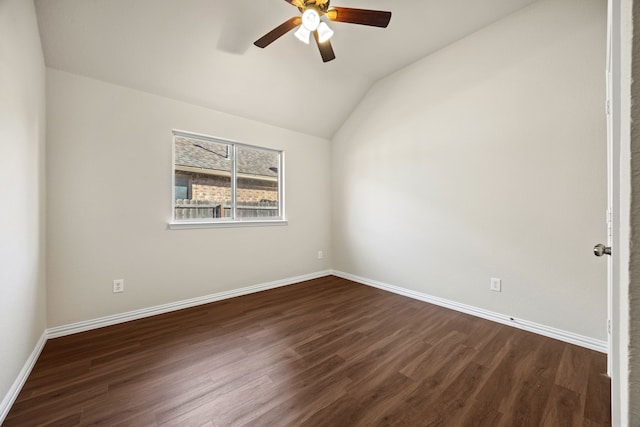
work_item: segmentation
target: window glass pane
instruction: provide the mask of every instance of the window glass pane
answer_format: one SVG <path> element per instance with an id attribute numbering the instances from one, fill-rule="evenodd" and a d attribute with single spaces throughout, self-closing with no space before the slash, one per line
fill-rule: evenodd
<path id="1" fill-rule="evenodd" d="M 231 216 L 231 173 L 232 163 L 231 159 L 232 147 L 228 144 L 175 136 L 175 219 L 191 219 L 222 218 Z"/>
<path id="2" fill-rule="evenodd" d="M 191 199 L 190 193 L 189 182 L 189 178 L 181 174 L 177 173 L 175 175 L 175 192 L 174 190 L 175 199 Z"/>
<path id="3" fill-rule="evenodd" d="M 237 146 L 237 215 L 238 219 L 251 218 L 279 217 L 278 185 L 280 161 L 280 153 L 271 151 L 242 146 Z"/>

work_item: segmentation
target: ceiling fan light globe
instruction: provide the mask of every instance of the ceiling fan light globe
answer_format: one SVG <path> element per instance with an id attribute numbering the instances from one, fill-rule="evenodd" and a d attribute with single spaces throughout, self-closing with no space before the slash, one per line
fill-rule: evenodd
<path id="1" fill-rule="evenodd" d="M 331 29 L 325 22 L 321 22 L 318 27 L 317 32 L 318 30 L 318 41 L 321 43 L 325 42 L 330 39 L 333 35 L 335 33 Z"/>
<path id="2" fill-rule="evenodd" d="M 310 38 L 310 31 L 303 26 L 301 25 L 297 31 L 294 34 L 299 40 L 306 44 L 309 44 Z"/>
<path id="3" fill-rule="evenodd" d="M 304 11 L 302 15 L 302 26 L 310 32 L 312 32 L 316 30 L 320 24 L 320 17 L 318 13 L 315 9 L 309 8 Z"/>

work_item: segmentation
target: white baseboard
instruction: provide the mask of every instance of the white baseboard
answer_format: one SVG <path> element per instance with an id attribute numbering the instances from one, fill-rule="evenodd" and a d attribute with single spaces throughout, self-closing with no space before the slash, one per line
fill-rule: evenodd
<path id="1" fill-rule="evenodd" d="M 19 394 L 34 366 L 39 356 L 47 341 L 47 331 L 45 330 L 39 339 L 34 349 L 28 358 L 18 376 L 0 404 L 0 425 L 2 425 L 12 406 Z"/>
<path id="2" fill-rule="evenodd" d="M 170 312 L 218 301 L 244 295 L 289 285 L 326 276 L 332 274 L 329 270 L 309 274 L 231 290 L 190 299 L 161 305 L 103 317 L 95 319 L 49 328 L 47 331 L 47 338 L 55 338 L 87 331 L 156 315 Z"/>
<path id="3" fill-rule="evenodd" d="M 339 271 L 332 270 L 330 274 L 352 281 L 387 291 L 461 312 L 538 334 L 583 347 L 603 353 L 608 353 L 608 342 L 600 340 L 529 321 L 521 319 L 464 304 L 396 286 Z"/>

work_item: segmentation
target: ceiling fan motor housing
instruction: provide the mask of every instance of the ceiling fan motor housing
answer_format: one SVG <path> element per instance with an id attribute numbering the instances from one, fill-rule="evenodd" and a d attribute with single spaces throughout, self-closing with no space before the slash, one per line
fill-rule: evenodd
<path id="1" fill-rule="evenodd" d="M 324 14 L 329 8 L 329 0 L 305 0 L 303 6 L 299 6 L 299 11 L 303 12 L 307 9 L 312 8 L 318 11 L 320 15 Z"/>

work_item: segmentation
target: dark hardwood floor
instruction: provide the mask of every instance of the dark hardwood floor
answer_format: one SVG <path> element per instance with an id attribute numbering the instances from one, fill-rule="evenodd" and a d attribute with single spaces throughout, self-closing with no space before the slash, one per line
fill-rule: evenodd
<path id="1" fill-rule="evenodd" d="M 49 341 L 6 419 L 4 426 L 71 426 L 75 425 L 134 426 L 378 426 L 610 426 L 610 382 L 606 375 L 606 355 L 338 278 L 328 277 Z"/>

